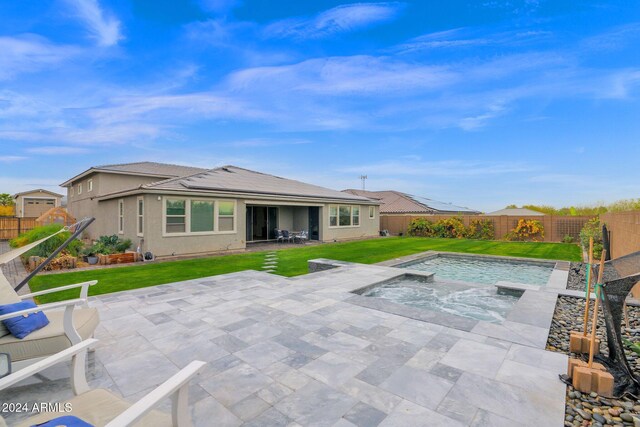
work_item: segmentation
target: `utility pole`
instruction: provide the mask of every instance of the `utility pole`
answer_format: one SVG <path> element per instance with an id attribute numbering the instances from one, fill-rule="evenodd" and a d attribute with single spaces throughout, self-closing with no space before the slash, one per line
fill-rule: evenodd
<path id="1" fill-rule="evenodd" d="M 365 180 L 368 179 L 367 175 L 361 175 L 360 178 L 362 181 L 362 189 L 364 192 L 365 188 Z"/>

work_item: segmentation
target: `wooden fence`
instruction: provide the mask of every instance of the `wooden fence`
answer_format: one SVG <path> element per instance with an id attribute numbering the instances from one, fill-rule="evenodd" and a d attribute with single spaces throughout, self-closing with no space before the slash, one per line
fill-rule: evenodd
<path id="1" fill-rule="evenodd" d="M 587 216 L 554 216 L 550 215 L 538 216 L 508 216 L 504 215 L 500 216 L 478 215 L 464 215 L 460 216 L 467 227 L 472 219 L 487 219 L 493 221 L 495 232 L 494 239 L 501 239 L 511 230 L 516 226 L 519 219 L 525 219 L 538 220 L 543 224 L 544 230 L 544 241 L 551 242 L 560 242 L 567 235 L 571 236 L 577 243 L 579 239 L 579 233 L 585 223 L 593 217 Z M 455 215 L 435 215 L 423 216 L 401 215 L 380 215 L 381 230 L 387 230 L 393 235 L 406 234 L 409 224 L 413 219 L 422 217 L 429 221 L 435 222 L 441 219 L 449 218 Z"/>
<path id="2" fill-rule="evenodd" d="M 36 218 L 28 218 L 6 217 L 0 217 L 0 240 L 7 240 L 12 239 L 16 237 L 20 234 L 24 232 L 28 231 L 36 227 Z"/>

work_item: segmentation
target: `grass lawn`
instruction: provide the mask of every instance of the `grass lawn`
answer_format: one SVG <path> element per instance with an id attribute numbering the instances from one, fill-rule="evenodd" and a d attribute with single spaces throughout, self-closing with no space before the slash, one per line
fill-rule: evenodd
<path id="1" fill-rule="evenodd" d="M 580 247 L 574 244 L 489 241 L 401 237 L 390 237 L 368 240 L 307 246 L 278 250 L 278 265 L 276 273 L 285 276 L 294 276 L 307 273 L 307 259 L 324 258 L 370 264 L 429 250 L 574 261 L 579 261 L 581 257 Z M 91 288 L 90 295 L 96 295 L 222 274 L 250 269 L 259 270 L 263 264 L 265 252 L 252 252 L 241 254 L 165 262 L 136 266 L 90 270 L 58 274 L 42 275 L 35 277 L 30 283 L 31 290 L 36 291 L 69 284 L 98 279 L 98 285 Z M 42 303 L 77 297 L 80 291 L 72 290 L 44 296 L 37 299 Z"/>

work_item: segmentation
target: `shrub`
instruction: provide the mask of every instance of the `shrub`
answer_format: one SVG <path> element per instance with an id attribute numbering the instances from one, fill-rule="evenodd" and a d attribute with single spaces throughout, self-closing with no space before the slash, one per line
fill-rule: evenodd
<path id="1" fill-rule="evenodd" d="M 426 237 L 433 237 L 433 223 L 429 221 L 424 218 L 414 218 L 410 223 L 408 227 L 407 234 L 411 236 Z"/>
<path id="2" fill-rule="evenodd" d="M 574 238 L 570 235 L 565 235 L 562 240 L 563 243 L 568 243 L 566 244 L 574 243 Z"/>
<path id="3" fill-rule="evenodd" d="M 9 242 L 12 248 L 19 248 L 51 235 L 60 230 L 63 226 L 59 224 L 51 224 L 38 227 L 22 234 Z M 26 259 L 31 256 L 48 257 L 72 235 L 69 231 L 64 231 L 37 246 L 25 253 L 22 257 Z M 75 240 L 66 247 L 65 252 L 73 256 L 77 256 L 79 251 L 82 247 L 82 242 Z"/>
<path id="4" fill-rule="evenodd" d="M 466 233 L 466 237 L 470 239 L 492 240 L 495 236 L 495 230 L 493 221 L 488 219 L 472 219 Z"/>
<path id="5" fill-rule="evenodd" d="M 435 237 L 454 238 L 464 238 L 466 234 L 466 229 L 464 225 L 463 221 L 461 217 L 451 217 L 449 218 L 441 219 L 435 224 L 440 226 L 439 228 L 439 232 L 441 235 Z"/>
<path id="6" fill-rule="evenodd" d="M 110 236 L 100 236 L 96 242 L 91 247 L 87 248 L 83 251 L 83 254 L 88 255 L 92 255 L 99 254 L 106 255 L 118 253 L 123 253 L 131 247 L 131 240 L 128 239 L 124 240 L 120 239 L 117 235 L 112 235 Z"/>
<path id="7" fill-rule="evenodd" d="M 507 233 L 504 237 L 505 240 L 514 241 L 542 241 L 544 238 L 544 228 L 541 222 L 537 220 L 531 220 L 519 219 L 516 227 Z"/>
<path id="8" fill-rule="evenodd" d="M 600 258 L 603 247 L 602 236 L 602 230 L 599 219 L 600 218 L 594 217 L 585 224 L 580 232 L 580 242 L 582 247 L 585 251 L 589 251 L 589 246 L 590 238 L 594 237 L 593 238 L 594 242 L 594 251 L 593 255 L 595 259 Z"/>

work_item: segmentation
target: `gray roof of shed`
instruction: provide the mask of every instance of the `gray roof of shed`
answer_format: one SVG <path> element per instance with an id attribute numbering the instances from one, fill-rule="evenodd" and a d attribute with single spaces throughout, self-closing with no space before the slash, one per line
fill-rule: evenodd
<path id="1" fill-rule="evenodd" d="M 509 216 L 544 216 L 544 213 L 525 208 L 506 208 L 500 210 L 488 213 L 485 215 L 498 216 L 504 215 Z"/>

